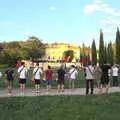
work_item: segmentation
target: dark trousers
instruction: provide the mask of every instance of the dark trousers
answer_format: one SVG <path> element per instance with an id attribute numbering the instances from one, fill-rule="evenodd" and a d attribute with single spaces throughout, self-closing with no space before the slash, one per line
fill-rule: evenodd
<path id="1" fill-rule="evenodd" d="M 118 76 L 113 76 L 113 86 L 118 86 Z"/>
<path id="2" fill-rule="evenodd" d="M 94 86 L 94 80 L 92 79 L 86 79 L 86 94 L 89 94 L 89 88 L 91 88 L 91 94 L 93 94 Z"/>

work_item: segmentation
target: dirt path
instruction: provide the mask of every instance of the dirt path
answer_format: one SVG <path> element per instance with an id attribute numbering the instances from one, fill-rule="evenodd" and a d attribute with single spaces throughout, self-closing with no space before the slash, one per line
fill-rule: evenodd
<path id="1" fill-rule="evenodd" d="M 65 91 L 61 93 L 58 93 L 56 89 L 53 89 L 49 92 L 48 93 L 45 89 L 41 89 L 39 96 L 52 95 L 50 96 L 55 95 L 85 95 L 85 88 L 79 88 L 75 89 L 72 90 L 70 89 L 65 89 Z M 36 96 L 35 91 L 34 89 L 26 89 L 25 92 L 24 96 Z M 120 92 L 120 87 L 112 87 L 109 89 L 109 93 Z M 0 92 L 0 97 L 7 97 L 8 95 L 6 90 L 5 89 L 1 89 Z M 14 89 L 16 90 L 13 90 L 13 96 L 20 96 L 19 90 L 18 89 Z M 94 94 L 100 94 L 99 91 L 99 89 L 95 88 L 94 90 Z"/>

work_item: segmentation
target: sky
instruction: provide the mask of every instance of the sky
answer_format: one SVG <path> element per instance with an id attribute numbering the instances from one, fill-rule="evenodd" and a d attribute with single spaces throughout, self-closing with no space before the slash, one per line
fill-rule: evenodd
<path id="1" fill-rule="evenodd" d="M 34 36 L 38 37 L 43 40 L 44 44 L 45 43 L 64 42 L 76 45 L 82 45 L 83 43 L 88 46 L 91 46 L 93 38 L 94 39 L 95 39 L 97 46 L 99 43 L 99 35 L 100 29 L 102 29 L 104 33 L 104 40 L 107 44 L 110 40 L 114 42 L 115 40 L 116 28 L 120 26 L 120 10 L 119 6 L 120 4 L 120 0 L 0 0 L 0 42 L 7 41 L 25 40 L 30 36 Z"/>

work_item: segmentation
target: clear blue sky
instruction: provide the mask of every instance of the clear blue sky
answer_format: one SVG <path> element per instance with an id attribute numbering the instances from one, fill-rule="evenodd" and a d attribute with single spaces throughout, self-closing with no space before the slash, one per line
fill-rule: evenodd
<path id="1" fill-rule="evenodd" d="M 120 7 L 119 9 L 120 1 L 118 0 L 114 0 L 116 1 L 110 0 L 0 0 L 0 41 L 4 41 L 23 40 L 27 39 L 28 36 L 30 36 L 34 35 L 41 38 L 46 43 L 59 42 L 72 43 L 70 44 L 80 45 L 84 42 L 88 46 L 92 44 L 92 39 L 95 38 L 97 45 L 99 41 L 99 32 L 100 28 L 102 28 L 105 34 L 105 42 L 108 42 L 110 40 L 115 40 L 116 25 L 117 26 L 119 26 L 120 20 Z"/>

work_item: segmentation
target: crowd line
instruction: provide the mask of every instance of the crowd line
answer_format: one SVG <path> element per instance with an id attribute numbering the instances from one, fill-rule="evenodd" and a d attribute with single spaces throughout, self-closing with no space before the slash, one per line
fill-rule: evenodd
<path id="1" fill-rule="evenodd" d="M 99 65 L 93 66 L 90 61 L 89 63 L 88 61 L 87 65 L 78 68 L 74 65 L 71 65 L 69 70 L 67 73 L 65 66 L 61 65 L 58 69 L 56 73 L 57 75 L 56 80 L 58 84 L 57 88 L 57 92 L 60 93 L 60 92 L 64 92 L 64 86 L 65 76 L 66 74 L 69 80 L 69 89 L 74 89 L 75 87 L 75 81 L 79 70 L 83 70 L 84 72 L 85 83 L 86 89 L 86 95 L 90 94 L 94 94 L 94 87 L 97 86 L 99 90 L 99 93 L 108 93 L 108 92 L 110 85 L 111 84 L 113 85 L 111 86 L 118 86 L 119 84 L 119 78 L 118 80 L 119 72 L 119 67 L 118 65 L 114 65 L 112 66 L 108 64 Z M 39 68 L 39 63 L 36 63 L 36 64 L 32 72 L 32 76 L 31 80 L 32 82 L 35 86 L 35 94 L 38 95 L 40 94 L 40 86 L 42 83 L 42 81 L 45 81 L 46 85 L 46 91 L 50 91 L 52 87 L 53 75 L 54 73 L 50 65 L 47 66 L 49 67 L 45 70 L 43 70 L 40 66 Z M 20 67 L 19 67 L 17 71 L 20 87 L 20 95 L 23 96 L 24 96 L 25 89 L 26 83 L 26 78 L 28 71 L 28 70 L 26 67 L 24 62 L 22 62 Z M 7 87 L 8 95 L 12 95 L 13 91 L 14 74 L 14 70 L 10 68 L 9 68 L 5 71 L 7 82 Z M 112 77 L 114 82 L 110 83 L 110 78 Z M 0 71 L 0 76 L 1 78 L 2 74 Z M 103 91 L 104 89 L 105 87 L 105 91 Z"/>

